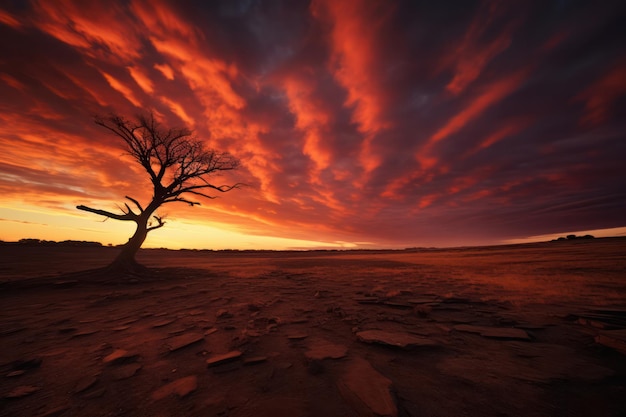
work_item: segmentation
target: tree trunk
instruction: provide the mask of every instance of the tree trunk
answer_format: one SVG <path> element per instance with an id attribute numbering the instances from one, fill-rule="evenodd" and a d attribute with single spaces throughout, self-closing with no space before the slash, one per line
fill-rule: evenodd
<path id="1" fill-rule="evenodd" d="M 137 220 L 137 227 L 135 233 L 123 247 L 122 250 L 115 259 L 108 267 L 108 269 L 121 272 L 127 272 L 134 273 L 142 271 L 146 269 L 135 260 L 135 256 L 145 240 L 148 232 L 148 225 L 147 225 L 149 217 L 142 214 Z"/>

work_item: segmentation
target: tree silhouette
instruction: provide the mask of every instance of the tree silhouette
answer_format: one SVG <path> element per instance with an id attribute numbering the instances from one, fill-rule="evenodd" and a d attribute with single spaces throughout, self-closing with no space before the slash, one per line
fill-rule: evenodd
<path id="1" fill-rule="evenodd" d="M 124 141 L 126 150 L 131 157 L 143 167 L 149 176 L 153 189 L 152 199 L 144 208 L 137 199 L 128 196 L 124 197 L 133 205 L 134 209 L 125 202 L 120 214 L 80 205 L 75 208 L 117 220 L 136 222 L 135 232 L 109 267 L 113 270 L 136 272 L 144 268 L 135 261 L 135 256 L 149 233 L 165 225 L 165 220 L 154 212 L 165 203 L 180 202 L 193 206 L 201 204 L 192 197 L 216 198 L 211 192 L 226 192 L 239 187 L 239 183 L 232 185 L 215 185 L 208 179 L 222 172 L 237 169 L 240 161 L 228 153 L 205 148 L 200 140 L 188 128 L 165 128 L 155 120 L 154 113 L 139 116 L 134 120 L 128 120 L 116 114 L 96 118 L 96 123 L 112 132 Z"/>

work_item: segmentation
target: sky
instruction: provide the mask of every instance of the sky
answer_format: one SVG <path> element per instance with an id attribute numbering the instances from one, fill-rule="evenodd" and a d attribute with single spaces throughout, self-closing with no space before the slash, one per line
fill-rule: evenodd
<path id="1" fill-rule="evenodd" d="M 147 175 L 124 153 L 122 141 L 94 123 L 94 116 L 115 112 L 129 118 L 152 110 L 165 126 L 188 127 L 211 148 L 229 152 L 241 160 L 242 168 L 212 180 L 219 184 L 246 183 L 243 187 L 197 205 L 167 204 L 159 210 L 168 223 L 148 236 L 146 247 L 237 249 L 388 248 L 479 245 L 529 241 L 583 231 L 604 235 L 626 235 L 626 2 L 562 0 L 515 1 L 267 0 L 178 1 L 156 0 L 90 1 L 3 1 L 0 5 L 0 240 L 11 241 L 23 238 L 90 240 L 123 244 L 133 232 L 133 225 L 76 210 L 78 204 L 115 211 L 127 195 L 146 203 L 152 195 Z"/>

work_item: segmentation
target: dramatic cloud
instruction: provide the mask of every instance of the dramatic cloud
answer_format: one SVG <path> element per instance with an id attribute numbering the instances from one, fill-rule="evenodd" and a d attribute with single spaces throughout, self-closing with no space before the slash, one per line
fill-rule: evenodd
<path id="1" fill-rule="evenodd" d="M 165 124 L 191 127 L 209 145 L 240 157 L 244 168 L 217 180 L 249 185 L 198 207 L 172 206 L 165 208 L 180 223 L 224 228 L 239 234 L 302 240 L 304 246 L 391 247 L 494 243 L 537 235 L 626 226 L 626 141 L 626 64 L 623 2 L 502 1 L 432 2 L 357 0 L 175 2 L 168 0 L 93 1 L 55 1 L 7 2 L 0 7 L 0 148 L 0 186 L 3 223 L 33 227 L 48 220 L 18 216 L 21 208 L 66 218 L 65 234 L 80 217 L 73 206 L 85 203 L 113 209 L 125 195 L 150 198 L 144 175 L 121 150 L 121 143 L 93 123 L 93 116 L 116 111 L 128 117 L 151 109 Z M 167 235 L 156 233 L 152 245 L 168 246 Z M 210 235 L 204 242 L 189 245 L 212 247 Z M 76 240 L 87 226 L 83 223 L 76 227 Z M 232 247 L 246 247 L 233 239 Z"/>

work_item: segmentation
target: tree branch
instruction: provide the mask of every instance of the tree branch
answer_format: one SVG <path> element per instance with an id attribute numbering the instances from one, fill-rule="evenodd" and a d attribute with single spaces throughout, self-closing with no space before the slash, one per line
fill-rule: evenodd
<path id="1" fill-rule="evenodd" d="M 125 196 L 125 198 L 129 200 L 135 204 L 140 211 L 142 213 L 144 210 L 137 200 L 134 199 L 128 196 Z"/>
<path id="2" fill-rule="evenodd" d="M 156 215 L 153 216 L 153 217 L 158 223 L 157 225 L 153 226 L 147 228 L 147 232 L 149 232 L 153 230 L 155 230 L 164 226 L 165 225 L 165 221 L 164 223 L 163 218 Z"/>
<path id="3" fill-rule="evenodd" d="M 91 208 L 83 205 L 78 205 L 80 206 L 76 206 L 77 209 L 93 213 L 118 220 L 125 221 L 136 221 L 138 216 L 134 213 L 130 212 L 131 213 L 118 214 L 110 212 L 103 210 Z"/>

